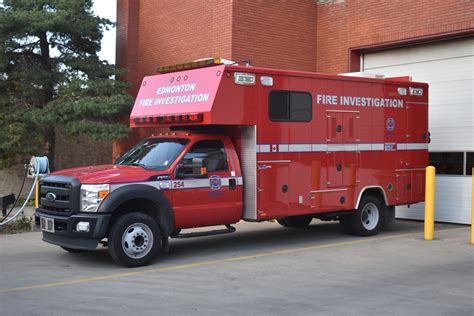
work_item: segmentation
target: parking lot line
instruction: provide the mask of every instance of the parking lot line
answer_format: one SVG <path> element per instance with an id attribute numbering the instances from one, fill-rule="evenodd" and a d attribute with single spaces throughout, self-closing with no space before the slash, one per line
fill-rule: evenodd
<path id="1" fill-rule="evenodd" d="M 371 242 L 385 240 L 421 235 L 424 233 L 422 232 L 417 232 L 415 233 L 409 233 L 386 236 L 360 239 L 348 241 L 296 248 L 292 248 L 237 257 L 219 259 L 194 263 L 171 266 L 152 269 L 112 274 L 88 278 L 56 282 L 11 288 L 0 289 L 0 293 L 6 293 L 45 288 L 78 284 L 112 279 L 116 278 L 134 276 L 153 273 L 186 269 L 197 267 L 213 265 L 223 263 L 236 262 L 265 257 L 294 253 L 344 246 Z M 461 230 L 468 230 L 470 227 L 457 228 L 438 230 L 436 233 Z"/>

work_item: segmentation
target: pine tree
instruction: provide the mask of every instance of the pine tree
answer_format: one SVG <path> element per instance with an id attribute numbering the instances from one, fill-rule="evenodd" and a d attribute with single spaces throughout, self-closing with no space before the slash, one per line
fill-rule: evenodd
<path id="1" fill-rule="evenodd" d="M 125 92 L 129 85 L 116 79 L 125 74 L 106 62 L 99 59 L 97 54 L 101 47 L 102 31 L 113 25 L 112 21 L 95 16 L 92 11 L 92 0 L 5 0 L 0 10 L 0 168 L 9 166 L 20 158 L 25 158 L 32 154 L 38 155 L 47 154 L 54 169 L 55 129 L 57 125 L 64 126 L 64 132 L 71 136 L 85 135 L 95 141 L 111 140 L 125 137 L 129 131 L 128 127 L 120 122 L 119 118 L 129 111 L 132 104 L 131 96 Z"/>

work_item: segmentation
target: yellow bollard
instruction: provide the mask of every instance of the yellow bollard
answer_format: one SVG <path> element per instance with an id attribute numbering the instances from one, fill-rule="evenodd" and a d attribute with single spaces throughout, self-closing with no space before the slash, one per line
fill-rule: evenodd
<path id="1" fill-rule="evenodd" d="M 38 179 L 35 184 L 35 205 L 37 209 L 39 206 L 39 190 L 38 186 L 39 182 L 39 179 Z"/>
<path id="2" fill-rule="evenodd" d="M 431 166 L 426 167 L 425 190 L 425 211 L 424 218 L 425 216 L 424 223 L 424 240 L 434 240 L 434 225 L 435 203 L 435 171 L 436 173 L 435 167 Z"/>
<path id="3" fill-rule="evenodd" d="M 472 176 L 471 174 L 472 181 L 472 185 L 471 206 L 471 244 L 473 244 L 474 246 L 474 168 L 472 168 Z"/>

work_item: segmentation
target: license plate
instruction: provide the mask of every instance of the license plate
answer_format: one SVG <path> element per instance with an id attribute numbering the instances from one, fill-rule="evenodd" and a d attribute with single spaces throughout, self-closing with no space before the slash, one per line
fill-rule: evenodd
<path id="1" fill-rule="evenodd" d="M 54 218 L 40 217 L 40 227 L 42 231 L 51 232 L 49 233 L 54 233 Z"/>

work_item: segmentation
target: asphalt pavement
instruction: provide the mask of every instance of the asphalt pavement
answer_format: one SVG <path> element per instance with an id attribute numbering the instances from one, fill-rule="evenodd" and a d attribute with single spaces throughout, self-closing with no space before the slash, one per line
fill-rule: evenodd
<path id="1" fill-rule="evenodd" d="M 0 315 L 145 315 L 362 315 L 474 315 L 474 245 L 469 245 L 470 227 L 445 224 L 436 224 L 436 240 L 423 241 L 422 222 L 399 221 L 393 230 L 366 238 L 343 235 L 336 224 L 315 221 L 308 229 L 292 229 L 284 228 L 275 223 L 239 223 L 234 234 L 171 241 L 171 253 L 158 256 L 151 266 L 129 269 L 116 266 L 105 248 L 89 253 L 73 254 L 41 241 L 41 233 L 27 233 L 16 235 L 0 235 Z"/>

